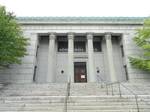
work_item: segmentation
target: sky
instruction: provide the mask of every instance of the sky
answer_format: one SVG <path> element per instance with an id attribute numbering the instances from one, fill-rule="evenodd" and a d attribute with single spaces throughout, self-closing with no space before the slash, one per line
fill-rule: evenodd
<path id="1" fill-rule="evenodd" d="M 150 0 L 0 0 L 0 5 L 2 5 L 6 6 L 7 11 L 14 12 L 16 16 L 101 16 L 99 17 L 105 16 L 109 16 L 113 17 L 120 16 L 137 17 L 141 17 L 150 16 Z"/>

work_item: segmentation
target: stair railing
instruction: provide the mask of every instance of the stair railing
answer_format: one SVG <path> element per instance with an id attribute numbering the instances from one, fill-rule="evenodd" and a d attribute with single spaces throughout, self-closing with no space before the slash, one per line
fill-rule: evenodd
<path id="1" fill-rule="evenodd" d="M 141 112 L 139 110 L 138 99 L 138 95 L 136 94 L 130 89 L 118 81 L 110 83 L 111 82 L 106 82 L 103 78 L 98 75 L 97 76 L 98 80 L 105 84 L 106 88 L 106 94 L 109 95 L 108 88 L 110 85 L 111 89 L 111 94 L 114 95 L 114 89 L 113 85 L 116 84 L 118 85 L 119 96 L 122 97 L 121 88 L 121 86 L 125 88 L 127 90 L 133 95 L 134 95 L 137 109 L 137 112 Z M 104 87 L 102 85 L 101 83 L 101 87 Z M 125 80 L 124 82 L 126 82 Z"/>
<path id="2" fill-rule="evenodd" d="M 104 83 L 105 85 L 105 81 L 101 76 L 97 75 L 98 82 L 101 82 L 101 89 L 103 86 Z"/>
<path id="3" fill-rule="evenodd" d="M 112 95 L 116 94 L 114 92 L 114 85 L 117 84 L 118 85 L 118 89 L 120 97 L 121 97 L 121 91 L 120 82 L 116 81 L 117 82 L 113 82 L 109 83 L 111 82 L 106 83 L 107 95 L 109 95 L 108 88 L 110 85 L 111 89 L 111 95 Z"/>
<path id="4" fill-rule="evenodd" d="M 67 112 L 68 105 L 68 101 L 70 94 L 70 90 L 71 82 L 71 78 L 69 78 L 67 83 L 67 87 L 65 99 L 64 104 L 64 112 Z"/>
<path id="5" fill-rule="evenodd" d="M 110 85 L 111 88 L 111 92 L 113 96 L 114 94 L 114 90 L 113 86 L 114 84 L 118 84 L 119 91 L 120 97 L 121 95 L 121 91 L 119 82 L 108 82 L 104 80 L 101 76 L 97 75 L 98 82 L 101 82 L 101 88 L 105 87 L 102 85 L 104 84 L 106 88 L 106 94 L 109 95 L 109 90 L 108 90 Z"/>
<path id="6" fill-rule="evenodd" d="M 111 92 L 113 96 L 114 94 L 114 89 L 113 85 L 116 84 L 118 85 L 119 96 L 122 97 L 121 86 L 127 90 L 135 97 L 135 101 L 137 110 L 137 112 L 140 112 L 139 108 L 138 99 L 138 95 L 136 94 L 130 89 L 123 84 L 117 81 L 116 82 L 108 83 L 106 83 L 107 94 L 108 96 L 108 86 L 112 87 L 111 88 Z"/>
<path id="7" fill-rule="evenodd" d="M 147 101 L 143 100 L 145 99 L 140 98 L 139 97 L 135 92 L 123 84 L 121 83 L 126 82 L 128 81 L 118 82 L 117 80 L 116 82 L 110 83 L 104 83 L 106 84 L 107 92 L 107 96 L 108 94 L 108 86 L 112 87 L 111 88 L 112 95 L 114 95 L 114 91 L 113 86 L 114 84 L 118 84 L 118 89 L 120 97 L 122 97 L 121 86 L 127 90 L 129 92 L 135 97 L 135 101 L 137 110 L 137 112 L 140 112 L 139 103 L 138 104 L 138 99 L 140 99 L 141 102 L 142 100 L 145 104 L 150 106 L 149 102 L 148 104 Z"/>
<path id="8" fill-rule="evenodd" d="M 138 99 L 138 95 L 136 94 L 130 89 L 123 84 L 119 82 L 119 85 L 123 87 L 127 90 L 132 94 L 134 95 L 136 104 L 137 110 L 137 112 L 140 112 L 139 108 Z M 121 91 L 119 92 L 121 93 Z M 121 95 L 121 96 L 122 96 L 123 95 Z"/>

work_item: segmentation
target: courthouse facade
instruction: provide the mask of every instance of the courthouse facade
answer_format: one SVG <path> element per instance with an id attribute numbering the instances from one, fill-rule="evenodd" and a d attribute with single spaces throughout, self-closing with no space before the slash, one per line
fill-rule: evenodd
<path id="1" fill-rule="evenodd" d="M 10 65 L 8 69 L 0 70 L 0 82 L 25 83 L 64 83 L 69 80 L 76 83 L 82 82 L 86 83 L 95 82 L 99 82 L 102 80 L 109 82 L 130 80 L 131 81 L 145 81 L 150 79 L 150 75 L 146 72 L 142 71 L 132 68 L 127 57 L 135 55 L 140 55 L 142 51 L 137 47 L 133 41 L 137 28 L 141 28 L 143 24 L 145 18 L 141 17 L 19 17 L 18 21 L 21 25 L 23 33 L 26 38 L 30 38 L 29 43 L 30 43 L 27 47 L 28 55 L 22 58 L 22 65 Z"/>

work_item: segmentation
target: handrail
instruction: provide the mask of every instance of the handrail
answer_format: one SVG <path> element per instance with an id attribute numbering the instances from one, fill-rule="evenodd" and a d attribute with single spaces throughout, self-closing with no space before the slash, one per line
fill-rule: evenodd
<path id="1" fill-rule="evenodd" d="M 137 111 L 138 112 L 140 112 L 138 102 L 138 95 L 136 94 L 130 89 L 123 84 L 122 83 L 118 83 L 127 90 L 134 95 L 136 101 Z"/>
<path id="2" fill-rule="evenodd" d="M 111 88 L 111 92 L 113 96 L 114 95 L 114 91 L 113 86 L 114 84 L 118 84 L 119 88 L 119 93 L 121 96 L 119 83 L 118 81 L 114 82 L 110 82 L 106 83 L 107 93 L 108 96 L 108 86 L 112 87 Z"/>
<path id="3" fill-rule="evenodd" d="M 141 97 L 140 100 L 144 102 L 148 105 L 150 105 L 150 103 L 149 103 L 143 99 Z M 134 85 L 133 85 L 133 86 L 137 87 Z M 138 94 L 138 96 L 139 96 L 139 95 Z"/>
<path id="4" fill-rule="evenodd" d="M 138 100 L 138 96 L 131 90 L 124 85 L 118 81 L 114 82 L 108 83 L 104 83 L 106 84 L 107 94 L 108 96 L 108 86 L 111 86 L 112 91 L 112 95 L 114 95 L 113 85 L 116 84 L 118 84 L 119 92 L 120 97 L 122 97 L 121 89 L 120 85 L 122 85 L 122 87 L 123 87 L 135 96 L 135 98 L 136 102 L 135 100 L 137 108 L 137 112 L 141 112 L 139 110 Z"/>
<path id="5" fill-rule="evenodd" d="M 127 90 L 134 95 L 138 95 L 136 94 L 130 89 L 123 84 L 121 82 L 120 85 L 121 85 Z"/>
<path id="6" fill-rule="evenodd" d="M 121 83 L 123 82 L 119 82 L 118 81 L 114 82 L 106 84 L 107 89 L 109 88 L 107 86 L 111 85 L 112 91 L 112 95 L 114 95 L 113 90 L 113 84 L 117 84 L 118 82 L 119 91 L 120 97 L 122 97 L 121 88 L 120 86 L 124 87 L 125 89 L 129 91 L 132 95 L 134 95 L 137 108 L 137 112 L 140 112 L 138 101 L 139 98 L 137 94 L 135 93 L 134 92 L 134 91 L 127 87 L 123 84 Z M 148 105 L 150 105 L 149 103 L 148 103 L 144 100 L 140 98 L 140 100 L 144 102 Z M 108 91 L 107 94 L 108 96 Z"/>
<path id="7" fill-rule="evenodd" d="M 109 94 L 108 90 L 108 86 L 111 85 L 112 95 L 114 95 L 113 86 L 113 84 L 119 83 L 117 82 L 119 81 L 115 82 L 108 82 L 104 80 L 101 76 L 97 75 L 98 80 L 99 80 L 103 83 L 105 84 L 106 88 L 106 94 L 108 95 Z M 103 87 L 101 83 L 101 89 Z M 119 91 L 120 91 L 120 87 L 119 86 Z M 120 92 L 119 92 L 119 93 L 120 93 Z"/>
<path id="8" fill-rule="evenodd" d="M 103 88 L 103 84 L 105 84 L 106 86 L 107 82 L 99 75 L 97 75 L 98 82 L 101 81 L 101 88 Z"/>
<path id="9" fill-rule="evenodd" d="M 139 110 L 138 100 L 138 96 L 131 90 L 122 84 L 118 81 L 112 82 L 107 82 L 102 79 L 104 78 L 101 78 L 98 74 L 98 78 L 106 85 L 106 92 L 108 96 L 108 86 L 111 86 L 112 95 L 114 95 L 113 85 L 116 84 L 118 84 L 119 92 L 120 98 L 122 96 L 121 92 L 121 88 L 120 85 L 121 85 L 135 96 L 136 104 L 137 108 L 137 112 L 141 112 Z"/>
<path id="10" fill-rule="evenodd" d="M 65 99 L 64 104 L 64 112 L 67 112 L 67 110 L 68 104 L 67 106 L 68 102 L 68 99 L 70 95 L 70 89 L 71 81 L 70 78 L 67 84 L 67 87 Z"/>
<path id="11" fill-rule="evenodd" d="M 129 91 L 132 92 L 132 95 L 133 93 L 138 100 L 139 98 L 137 94 L 135 93 L 130 89 L 123 84 L 121 82 L 120 85 L 121 85 Z M 141 101 L 145 102 L 146 105 L 150 105 L 149 103 L 146 102 L 148 101 L 146 101 L 141 98 L 140 99 Z M 137 102 L 138 102 L 138 101 L 137 100 Z M 139 112 L 139 111 L 138 110 L 138 112 Z"/>

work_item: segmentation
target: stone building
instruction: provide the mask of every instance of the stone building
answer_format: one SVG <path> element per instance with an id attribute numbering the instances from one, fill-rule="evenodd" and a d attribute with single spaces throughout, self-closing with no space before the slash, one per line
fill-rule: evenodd
<path id="1" fill-rule="evenodd" d="M 138 54 L 140 55 L 141 51 L 135 44 L 132 39 L 135 35 L 136 29 L 142 27 L 145 18 L 141 17 L 18 17 L 18 21 L 21 25 L 22 30 L 25 37 L 30 39 L 28 47 L 27 46 L 28 55 L 22 58 L 22 65 L 10 65 L 8 69 L 0 70 L 0 82 L 25 83 L 30 83 L 34 82 L 39 83 L 64 83 L 69 80 L 72 82 L 99 82 L 103 80 L 109 82 L 130 80 L 131 81 L 143 81 L 149 80 L 150 76 L 148 73 L 132 68 L 127 57 Z"/>

